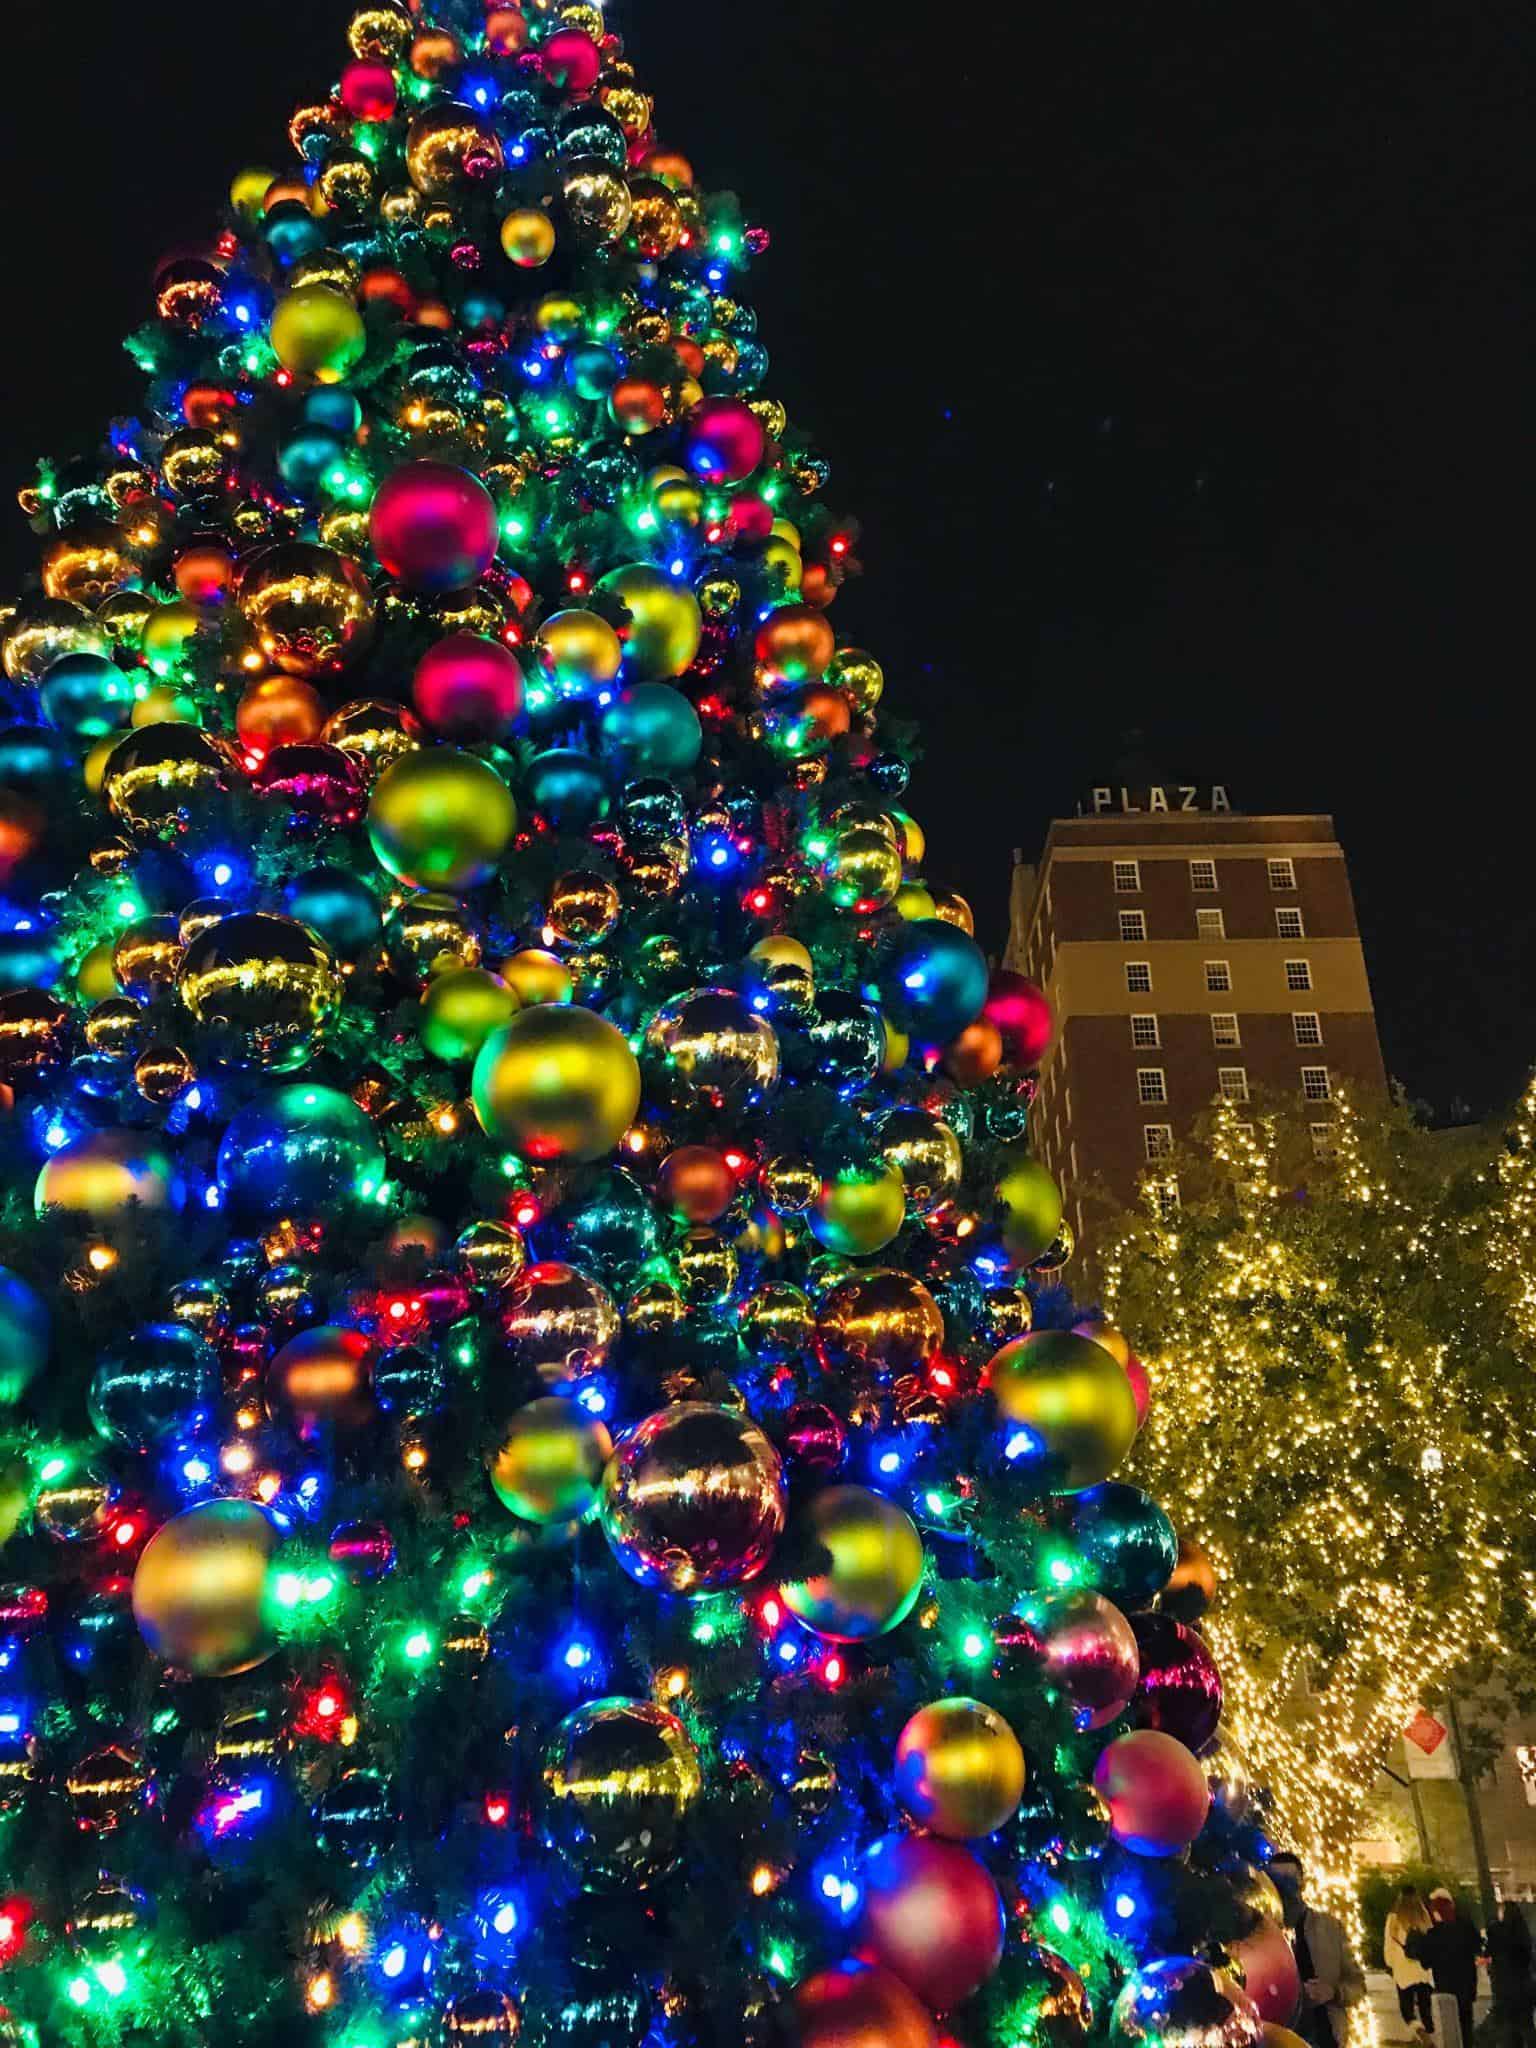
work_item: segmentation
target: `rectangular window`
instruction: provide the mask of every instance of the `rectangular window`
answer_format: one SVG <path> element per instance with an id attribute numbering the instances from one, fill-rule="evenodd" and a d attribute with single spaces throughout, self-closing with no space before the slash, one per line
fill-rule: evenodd
<path id="1" fill-rule="evenodd" d="M 1237 1137 L 1248 1143 L 1252 1143 L 1255 1139 L 1256 1127 L 1253 1123 L 1240 1122 L 1233 1124 L 1233 1130 Z"/>
<path id="2" fill-rule="evenodd" d="M 1131 1018 L 1131 1038 L 1133 1047 L 1140 1049 L 1157 1049 L 1160 1045 L 1158 1017 L 1154 1014 L 1133 1014 Z"/>
<path id="3" fill-rule="evenodd" d="M 1224 913 L 1220 908 L 1198 908 L 1195 913 L 1196 921 L 1196 936 L 1203 938 L 1225 938 Z"/>
<path id="4" fill-rule="evenodd" d="M 1123 910 L 1118 913 L 1119 935 L 1121 943 L 1145 943 L 1147 936 L 1145 914 L 1140 910 Z"/>
<path id="5" fill-rule="evenodd" d="M 1113 886 L 1116 894 L 1135 893 L 1140 891 L 1141 883 L 1138 860 L 1116 860 L 1113 864 Z"/>
<path id="6" fill-rule="evenodd" d="M 1309 992 L 1312 988 L 1312 980 L 1310 964 L 1307 960 L 1286 960 L 1285 965 L 1286 984 L 1288 992 Z"/>
<path id="7" fill-rule="evenodd" d="M 1152 992 L 1152 977 L 1150 963 L 1144 962 L 1127 962 L 1125 968 L 1127 993 L 1144 994 Z"/>
<path id="8" fill-rule="evenodd" d="M 1137 1068 L 1138 1100 L 1143 1104 L 1161 1104 L 1167 1102 L 1165 1070 L 1161 1068 Z"/>
<path id="9" fill-rule="evenodd" d="M 1205 987 L 1208 994 L 1231 992 L 1232 984 L 1229 962 L 1223 960 L 1204 962 Z"/>
<path id="10" fill-rule="evenodd" d="M 1144 1124 L 1144 1138 L 1145 1156 L 1150 1161 L 1169 1156 L 1173 1149 L 1173 1132 L 1170 1123 Z"/>
<path id="11" fill-rule="evenodd" d="M 1269 885 L 1272 891 L 1294 891 L 1296 887 L 1294 864 L 1292 858 L 1272 858 L 1267 861 L 1267 869 Z"/>
<path id="12" fill-rule="evenodd" d="M 1276 921 L 1276 936 L 1282 939 L 1300 939 L 1305 937 L 1302 913 L 1299 908 L 1277 908 L 1275 915 Z"/>
<path id="13" fill-rule="evenodd" d="M 1218 1048 L 1235 1048 L 1241 1045 L 1240 1029 L 1237 1016 L 1232 1013 L 1213 1013 L 1210 1020 L 1213 1044 Z"/>
<path id="14" fill-rule="evenodd" d="M 1159 1216 L 1165 1221 L 1180 1209 L 1181 1203 L 1179 1184 L 1176 1177 L 1169 1176 L 1153 1184 L 1151 1190 Z"/>
<path id="15" fill-rule="evenodd" d="M 1319 1013 L 1292 1013 L 1294 1041 L 1297 1046 L 1308 1047 L 1318 1047 L 1324 1043 Z"/>
<path id="16" fill-rule="evenodd" d="M 1304 1066 L 1301 1070 L 1302 1093 L 1305 1100 L 1318 1102 L 1331 1100 L 1331 1088 L 1328 1068 L 1321 1066 Z"/>
<path id="17" fill-rule="evenodd" d="M 1335 1127 L 1331 1122 L 1313 1122 L 1309 1128 L 1313 1156 L 1320 1160 L 1330 1160 L 1336 1157 L 1337 1151 Z"/>
<path id="18" fill-rule="evenodd" d="M 1218 1071 L 1218 1086 L 1222 1100 L 1229 1104 L 1246 1103 L 1249 1098 L 1248 1080 L 1245 1067 L 1220 1067 Z"/>
<path id="19" fill-rule="evenodd" d="M 1217 889 L 1216 863 L 1212 859 L 1191 859 L 1189 863 L 1191 887 L 1195 893 L 1210 893 Z"/>

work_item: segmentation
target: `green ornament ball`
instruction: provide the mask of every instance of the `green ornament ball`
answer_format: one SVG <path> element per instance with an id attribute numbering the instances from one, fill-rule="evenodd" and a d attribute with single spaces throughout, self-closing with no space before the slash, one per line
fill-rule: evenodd
<path id="1" fill-rule="evenodd" d="M 475 1060 L 489 1035 L 511 1020 L 519 1006 L 517 996 L 499 975 L 481 967 L 464 967 L 440 973 L 430 984 L 423 999 L 421 1037 L 428 1051 L 448 1065 L 464 1064 Z"/>
<path id="2" fill-rule="evenodd" d="M 484 883 L 496 869 L 517 828 L 517 810 L 512 794 L 496 771 L 475 755 L 456 748 L 419 748 L 391 763 L 374 786 L 367 816 L 369 838 L 379 863 L 399 880 L 417 888 L 463 892 Z"/>

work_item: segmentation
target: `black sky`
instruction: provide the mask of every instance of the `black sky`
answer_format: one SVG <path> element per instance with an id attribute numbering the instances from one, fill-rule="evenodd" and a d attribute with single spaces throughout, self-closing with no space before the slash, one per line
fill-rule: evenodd
<path id="1" fill-rule="evenodd" d="M 658 99 L 662 132 L 774 235 L 752 283 L 779 393 L 832 458 L 831 502 L 863 519 L 867 577 L 838 601 L 838 628 L 882 657 L 892 705 L 924 720 L 927 749 L 910 806 L 930 832 L 930 873 L 972 896 L 987 944 L 1001 943 L 1010 848 L 1037 844 L 1049 817 L 1113 771 L 1132 728 L 1171 778 L 1222 778 L 1246 808 L 1331 809 L 1351 860 L 1390 1070 L 1439 1110 L 1499 1108 L 1536 1058 L 1536 859 L 1532 859 L 1531 376 L 1536 30 L 1516 0 L 1396 4 L 1176 0 L 963 9 L 898 0 L 780 0 L 765 6 L 614 0 L 608 12 Z M 203 234 L 238 162 L 281 163 L 287 111 L 338 71 L 347 0 L 222 9 L 204 0 L 11 9 L 0 171 L 8 285 L 0 480 L 20 483 L 37 454 L 75 448 L 136 391 L 119 339 L 143 318 L 156 258 Z M 18 514 L 0 537 L 0 569 L 14 582 L 33 550 Z"/>

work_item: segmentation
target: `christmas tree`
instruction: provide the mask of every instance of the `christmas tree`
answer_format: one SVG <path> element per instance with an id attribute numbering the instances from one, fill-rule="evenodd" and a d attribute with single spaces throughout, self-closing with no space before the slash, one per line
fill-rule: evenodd
<path id="1" fill-rule="evenodd" d="M 0 1829 L 4 2041 L 209 2048 L 529 2040 L 605 2048 L 801 2039 L 817 2048 L 1017 2048 L 1103 2037 L 1250 2048 L 1296 1995 L 1253 1793 L 1218 1736 L 1220 1680 L 1195 1626 L 1204 1579 L 1154 1502 L 1116 1478 L 1148 1391 L 1119 1332 L 1071 1322 L 1058 1194 L 1026 1151 L 1032 1070 L 1050 1030 L 1038 991 L 985 965 L 962 900 L 925 884 L 922 831 L 902 809 L 912 739 L 876 718 L 883 670 L 829 623 L 858 535 L 822 502 L 826 464 L 776 400 L 741 277 L 767 238 L 695 179 L 597 8 L 415 3 L 359 11 L 332 91 L 293 114 L 291 168 L 242 172 L 206 253 L 166 261 L 134 351 L 145 395 L 91 456 L 42 468 L 21 499 L 39 539 L 38 577 L 3 623 L 0 1340 Z"/>

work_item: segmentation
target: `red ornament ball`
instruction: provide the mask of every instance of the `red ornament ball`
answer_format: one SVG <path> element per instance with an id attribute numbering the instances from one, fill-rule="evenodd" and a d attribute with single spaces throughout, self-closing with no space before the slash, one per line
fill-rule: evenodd
<path id="1" fill-rule="evenodd" d="M 487 740 L 504 738 L 516 723 L 523 709 L 523 675 L 516 657 L 498 640 L 466 632 L 450 634 L 430 647 L 418 665 L 413 682 L 414 703 L 424 720 L 439 733 L 453 740 Z"/>
<path id="2" fill-rule="evenodd" d="M 349 114 L 356 120 L 373 122 L 386 121 L 395 113 L 397 101 L 396 81 L 391 66 L 377 60 L 359 59 L 348 64 L 342 72 L 340 83 L 340 97 Z"/>
<path id="3" fill-rule="evenodd" d="M 1157 1730 L 1137 1730 L 1115 1739 L 1101 1752 L 1094 1774 L 1095 1785 L 1110 1808 L 1111 1832 L 1120 1845 L 1140 1854 L 1162 1857 L 1182 1853 L 1199 1835 L 1210 1805 L 1210 1788 L 1199 1762 L 1181 1742 Z"/>
<path id="4" fill-rule="evenodd" d="M 1138 1430 L 1145 1422 L 1150 1404 L 1150 1381 L 1143 1361 L 1132 1352 L 1123 1366 L 1131 1387 L 1136 1407 Z"/>
<path id="5" fill-rule="evenodd" d="M 1284 2027 L 1295 2017 L 1301 1994 L 1299 1973 L 1289 1937 L 1282 1926 L 1266 1921 L 1252 1934 L 1229 1945 L 1229 1954 L 1242 1973 L 1244 1988 L 1257 2007 L 1262 2021 Z"/>
<path id="6" fill-rule="evenodd" d="M 931 2015 L 902 1981 L 888 1970 L 855 1961 L 805 1979 L 793 1993 L 794 2034 L 798 2048 L 937 2048 L 937 2034 Z"/>
<path id="7" fill-rule="evenodd" d="M 334 745 L 316 741 L 275 746 L 251 775 L 252 787 L 263 797 L 287 806 L 291 827 L 299 830 L 354 823 L 362 816 L 365 800 L 361 773 L 351 757 Z"/>
<path id="8" fill-rule="evenodd" d="M 1004 1939 L 1004 1914 L 997 1887 L 984 1866 L 965 1848 L 947 1840 L 894 1833 L 875 1843 L 866 1856 L 863 1938 L 873 1956 L 935 2010 L 943 2011 L 963 2001 L 992 1975 L 1000 1960 Z"/>
<path id="9" fill-rule="evenodd" d="M 658 1191 L 670 1207 L 694 1225 L 715 1222 L 728 1209 L 737 1192 L 736 1176 L 723 1156 L 711 1146 L 689 1145 L 676 1148 L 664 1161 L 658 1175 Z"/>
<path id="10" fill-rule="evenodd" d="M 557 31 L 544 43 L 542 53 L 544 74 L 548 80 L 571 96 L 585 95 L 596 83 L 601 69 L 601 57 L 598 48 L 583 30 L 568 27 Z"/>
<path id="11" fill-rule="evenodd" d="M 370 516 L 370 534 L 375 553 L 386 570 L 412 591 L 442 592 L 460 590 L 476 582 L 496 556 L 499 537 L 495 503 L 478 479 L 467 470 L 448 464 L 421 459 L 400 466 L 382 483 L 374 499 Z"/>
<path id="12" fill-rule="evenodd" d="M 1005 1058 L 1016 1067 L 1036 1066 L 1050 1045 L 1053 1023 L 1049 1002 L 1039 987 L 1025 976 L 999 968 L 992 973 L 982 1015 L 997 1028 L 1002 1038 Z"/>
<path id="13" fill-rule="evenodd" d="M 761 422 L 743 401 L 728 396 L 702 399 L 684 421 L 684 446 L 686 463 L 706 484 L 717 485 L 741 482 L 763 461 L 767 439 Z"/>

